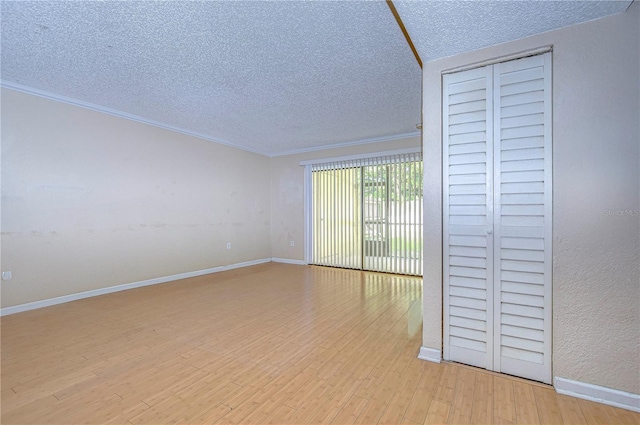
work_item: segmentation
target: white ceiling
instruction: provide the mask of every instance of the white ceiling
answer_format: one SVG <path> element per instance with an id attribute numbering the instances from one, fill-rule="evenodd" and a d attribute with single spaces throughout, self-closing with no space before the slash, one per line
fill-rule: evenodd
<path id="1" fill-rule="evenodd" d="M 614 14 L 624 12 L 631 4 L 632 0 L 526 0 L 485 0 L 465 1 L 437 0 L 417 1 L 395 0 L 393 2 L 411 39 L 423 62 L 427 62 L 446 57 L 514 40 Z"/>
<path id="2" fill-rule="evenodd" d="M 55 97 L 267 155 L 272 155 L 416 135 L 416 124 L 420 122 L 421 70 L 385 1 L 172 1 L 162 2 L 140 1 L 105 2 L 85 1 L 1 1 L 2 42 L 1 47 L 1 78 L 4 86 Z M 395 5 L 422 58 L 427 61 L 623 11 L 631 1 L 506 1 L 394 1 Z"/>
<path id="3" fill-rule="evenodd" d="M 420 122 L 421 71 L 399 27 L 385 2 L 246 2 L 242 1 L 108 2 L 2 1 L 2 79 L 4 83 L 15 83 L 123 112 L 194 133 L 209 139 L 264 154 L 273 154 L 416 132 L 416 124 Z"/>

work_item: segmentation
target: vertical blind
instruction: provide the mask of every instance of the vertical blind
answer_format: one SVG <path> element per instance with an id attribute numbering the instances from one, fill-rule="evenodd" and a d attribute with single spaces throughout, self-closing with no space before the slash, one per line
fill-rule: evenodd
<path id="1" fill-rule="evenodd" d="M 422 275 L 422 196 L 423 166 L 421 153 L 406 153 L 391 156 L 313 164 L 311 169 L 312 189 L 312 264 L 346 268 L 414 275 Z"/>

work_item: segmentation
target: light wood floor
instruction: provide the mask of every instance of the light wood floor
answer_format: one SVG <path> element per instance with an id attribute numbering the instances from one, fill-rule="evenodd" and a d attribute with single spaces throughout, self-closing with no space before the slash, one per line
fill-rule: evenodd
<path id="1" fill-rule="evenodd" d="M 640 414 L 556 394 L 551 388 L 454 364 L 435 364 L 416 359 L 421 340 L 420 310 L 421 284 L 418 278 L 272 263 L 112 294 L 4 317 L 1 321 L 2 423 L 75 424 L 196 424 L 214 423 L 247 424 L 360 423 L 365 424 L 482 423 L 535 424 L 639 424 Z"/>

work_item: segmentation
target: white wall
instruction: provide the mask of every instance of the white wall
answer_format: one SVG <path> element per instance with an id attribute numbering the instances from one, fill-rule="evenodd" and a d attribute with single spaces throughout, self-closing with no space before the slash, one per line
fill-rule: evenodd
<path id="1" fill-rule="evenodd" d="M 625 13 L 504 44 L 423 64 L 423 108 L 425 172 L 425 257 L 423 346 L 439 350 L 442 346 L 442 250 L 441 73 L 446 70 L 549 45 L 553 46 L 553 159 L 554 186 L 553 203 L 553 375 L 633 393 L 640 394 L 640 216 L 640 123 L 640 5 L 636 1 Z"/>
<path id="2" fill-rule="evenodd" d="M 2 270 L 12 270 L 13 280 L 1 282 L 2 307 L 10 306 L 122 284 L 270 257 L 270 223 L 269 158 L 128 120 L 11 90 L 2 89 Z M 225 249 L 228 241 L 232 242 L 232 250 Z"/>
<path id="3" fill-rule="evenodd" d="M 316 159 L 330 158 L 358 154 L 379 152 L 405 148 L 419 147 L 421 142 L 419 136 L 410 138 L 360 145 L 289 155 L 280 156 L 271 158 L 271 201 L 271 239 L 272 257 L 303 261 L 304 257 L 304 167 L 299 165 L 300 161 Z M 290 246 L 290 240 L 294 240 L 295 246 Z"/>
<path id="4" fill-rule="evenodd" d="M 7 89 L 2 89 L 2 270 L 13 271 L 13 280 L 0 282 L 1 308 L 125 284 L 271 257 L 304 261 L 304 173 L 299 161 L 421 146 L 419 137 L 270 158 L 98 112 Z M 225 249 L 230 240 L 233 249 Z"/>

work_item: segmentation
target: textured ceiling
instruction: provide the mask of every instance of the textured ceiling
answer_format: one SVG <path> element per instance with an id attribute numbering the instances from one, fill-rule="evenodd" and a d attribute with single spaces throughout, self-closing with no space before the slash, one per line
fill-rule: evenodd
<path id="1" fill-rule="evenodd" d="M 118 1 L 1 1 L 1 75 L 3 86 L 59 97 L 259 153 L 272 155 L 416 134 L 415 125 L 420 122 L 421 70 L 385 1 Z M 393 1 L 424 62 L 624 11 L 630 1 Z"/>
<path id="2" fill-rule="evenodd" d="M 421 71 L 396 21 L 385 2 L 248 2 L 241 1 L 109 2 L 2 1 L 2 82 L 8 87 L 20 85 L 118 111 L 255 152 L 272 154 L 416 133 L 416 124 L 420 122 Z"/>
<path id="3" fill-rule="evenodd" d="M 581 0 L 554 0 L 550 1 L 538 0 L 521 1 L 515 0 L 485 0 L 467 1 L 435 0 L 416 1 L 394 0 L 396 9 L 422 61 L 426 62 L 522 38 L 625 11 L 633 1 Z"/>

